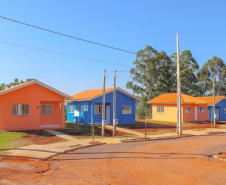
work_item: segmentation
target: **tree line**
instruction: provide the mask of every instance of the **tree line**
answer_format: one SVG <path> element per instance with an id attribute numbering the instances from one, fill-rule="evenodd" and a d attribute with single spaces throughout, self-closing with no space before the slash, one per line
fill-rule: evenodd
<path id="1" fill-rule="evenodd" d="M 164 93 L 173 93 L 177 92 L 177 82 L 176 78 L 177 76 L 176 72 L 177 56 L 174 52 L 170 57 L 163 51 L 159 52 L 150 46 L 146 46 L 146 49 L 141 50 L 137 53 L 136 60 L 133 62 L 134 66 L 130 71 L 131 81 L 128 81 L 126 86 L 133 91 L 133 93 L 140 97 L 143 101 L 138 105 L 137 112 L 137 118 L 143 118 L 146 114 L 147 110 L 151 110 L 151 105 L 147 105 L 147 101 L 156 97 Z M 202 67 L 201 69 L 192 54 L 190 50 L 185 50 L 180 54 L 181 80 L 181 89 L 182 93 L 187 94 L 193 96 L 211 96 L 213 93 L 213 81 L 215 78 L 215 92 L 217 96 L 226 96 L 226 66 L 223 60 L 217 56 L 213 56 L 213 58 L 208 60 Z"/>
<path id="2" fill-rule="evenodd" d="M 0 85 L 0 91 L 14 86 L 17 85 L 27 82 L 32 81 L 30 80 L 35 80 L 33 78 L 29 78 L 24 81 L 22 80 L 20 80 L 16 78 L 15 80 L 14 78 L 14 82 L 8 84 L 2 83 Z"/>

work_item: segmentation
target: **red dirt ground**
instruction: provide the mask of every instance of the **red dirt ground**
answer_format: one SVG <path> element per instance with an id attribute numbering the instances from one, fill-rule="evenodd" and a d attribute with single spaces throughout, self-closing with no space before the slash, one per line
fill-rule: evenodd
<path id="1" fill-rule="evenodd" d="M 28 140 L 32 141 L 33 144 L 43 145 L 44 144 L 50 144 L 56 142 L 64 141 L 65 140 L 59 137 L 55 136 L 41 137 L 35 134 L 30 134 L 32 135 L 28 135 L 21 137 L 23 138 L 30 139 Z"/>
<path id="2" fill-rule="evenodd" d="M 215 160 L 207 156 L 217 152 L 226 150 L 225 142 L 226 138 L 226 134 L 218 134 L 216 135 L 200 136 L 176 139 L 151 141 L 139 143 L 126 143 L 111 145 L 102 145 L 94 147 L 81 149 L 56 156 L 48 160 L 50 167 L 48 171 L 38 174 L 35 172 L 16 172 L 12 170 L 8 171 L 1 171 L 0 184 L 37 184 L 41 185 L 52 184 L 79 184 L 84 185 L 89 184 L 134 185 L 142 184 L 161 185 L 169 184 L 180 185 L 214 185 L 221 185 L 226 184 L 226 162 Z"/>
<path id="3" fill-rule="evenodd" d="M 45 162 L 41 161 L 18 157 L 2 157 L 4 158 L 0 158 L 0 171 L 1 171 L 0 175 L 0 179 L 1 183 L 0 184 L 9 184 L 6 182 L 10 181 L 19 182 L 17 181 L 24 180 L 29 176 L 29 178 L 34 179 L 38 179 L 42 177 L 41 173 L 49 170 L 49 164 Z M 6 178 L 7 180 L 7 181 L 5 180 Z"/>
<path id="4" fill-rule="evenodd" d="M 175 131 L 176 131 L 176 126 L 177 125 L 173 124 L 168 123 L 170 124 L 164 123 L 165 124 L 157 123 L 147 123 L 147 132 L 156 132 L 164 130 Z M 183 125 L 183 130 L 201 129 L 210 128 L 211 128 L 211 125 L 209 124 L 200 124 L 188 125 L 184 125 L 183 123 L 182 127 Z M 137 127 L 134 127 L 134 126 L 130 128 L 130 129 L 141 132 L 145 132 L 145 125 L 142 126 L 142 128 L 139 124 Z M 136 120 L 136 123 L 143 123 L 146 121 L 142 120 Z M 127 126 L 126 128 L 128 128 Z"/>

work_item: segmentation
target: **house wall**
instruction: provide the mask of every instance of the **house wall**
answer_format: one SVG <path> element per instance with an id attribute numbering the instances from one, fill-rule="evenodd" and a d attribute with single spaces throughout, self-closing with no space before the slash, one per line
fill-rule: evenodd
<path id="1" fill-rule="evenodd" d="M 118 91 L 116 91 L 116 119 L 118 119 L 118 123 L 120 124 L 129 123 L 135 123 L 135 100 L 124 94 Z M 113 92 L 112 92 L 105 94 L 105 98 L 106 106 L 109 105 L 110 107 L 110 124 L 113 124 Z M 122 114 L 122 108 L 123 104 L 125 107 L 125 105 L 132 106 L 132 114 Z M 102 121 L 102 114 L 93 114 L 94 122 L 98 122 L 97 123 Z M 93 101 L 93 105 L 100 104 L 101 106 L 102 102 L 102 96 L 99 97 L 94 99 Z M 106 110 L 105 112 L 105 119 L 106 117 Z"/>
<path id="2" fill-rule="evenodd" d="M 153 104 L 152 107 L 152 118 L 153 120 L 162 121 L 177 122 L 177 105 L 175 104 Z M 184 105 L 186 104 L 182 105 L 182 121 L 183 123 L 190 122 L 196 122 L 195 119 L 195 106 L 197 106 L 198 114 L 198 118 L 197 122 L 208 121 L 209 119 L 209 111 L 207 107 L 207 105 L 202 105 L 188 104 Z M 164 113 L 158 113 L 157 111 L 157 107 L 159 106 L 164 106 Z M 189 106 L 191 111 L 189 112 L 191 113 L 185 113 L 185 107 L 188 106 Z M 204 107 L 204 113 L 200 113 L 200 107 Z"/>
<path id="3" fill-rule="evenodd" d="M 0 130 L 36 130 L 43 129 L 41 125 L 47 124 L 51 126 L 52 125 L 61 125 L 56 128 L 64 128 L 65 126 L 65 115 L 63 107 L 64 103 L 64 97 L 37 84 L 32 84 L 16 90 L 7 93 L 0 96 Z M 50 100 L 53 104 L 53 115 L 54 119 L 48 119 L 48 122 L 45 122 L 41 116 L 41 106 L 40 102 L 50 102 Z M 30 110 L 30 115 L 18 115 L 12 116 L 12 108 L 13 104 L 29 104 Z M 60 106 L 60 102 L 62 103 L 62 108 L 59 112 Z M 48 129 L 55 128 L 57 127 L 48 127 Z"/>
<path id="4" fill-rule="evenodd" d="M 226 121 L 226 115 L 225 111 L 226 107 L 226 100 L 224 99 L 223 99 L 214 106 L 217 108 L 219 108 L 219 120 L 222 121 Z M 210 110 L 209 119 L 211 120 L 213 116 L 213 106 L 209 106 L 208 109 Z"/>
<path id="5" fill-rule="evenodd" d="M 118 91 L 116 91 L 116 119 L 118 119 L 118 123 L 120 124 L 125 123 L 135 123 L 135 100 L 122 93 Z M 82 122 L 85 124 L 91 123 L 93 117 L 94 123 L 101 123 L 102 121 L 102 114 L 94 114 L 94 106 L 97 105 L 102 105 L 102 96 L 96 98 L 91 101 L 76 101 L 69 103 L 67 103 L 67 121 L 75 122 L 74 121 L 74 113 L 69 113 L 69 107 L 70 105 L 74 105 L 74 109 L 76 109 L 76 105 L 88 105 L 88 111 L 78 115 L 82 117 Z M 113 124 L 113 92 L 112 92 L 105 94 L 105 101 L 106 105 L 104 106 L 110 106 L 110 124 Z M 124 105 L 128 105 L 132 106 L 132 114 L 122 114 L 122 106 Z M 106 117 L 106 110 L 105 112 L 105 119 Z"/>
<path id="6" fill-rule="evenodd" d="M 158 121 L 165 121 L 176 122 L 177 120 L 177 108 L 176 104 L 152 104 L 152 119 Z M 159 106 L 164 106 L 164 113 L 158 113 L 157 111 L 157 107 Z"/>
<path id="7" fill-rule="evenodd" d="M 74 106 L 74 110 L 77 110 L 78 108 L 79 114 L 79 118 L 80 116 L 79 120 L 76 121 L 81 123 L 85 122 L 86 123 L 91 123 L 91 109 L 92 101 L 72 101 L 74 102 L 67 103 L 67 121 L 74 122 L 74 120 L 73 115 L 74 117 L 74 111 L 73 113 L 69 112 L 69 106 L 72 105 Z M 88 105 L 88 111 L 84 111 L 83 112 L 82 114 L 81 112 L 81 106 L 83 109 L 84 110 L 84 105 Z"/>

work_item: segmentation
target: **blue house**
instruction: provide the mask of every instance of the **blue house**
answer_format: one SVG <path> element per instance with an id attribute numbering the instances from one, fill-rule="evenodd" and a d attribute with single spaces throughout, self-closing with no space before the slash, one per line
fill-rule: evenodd
<path id="1" fill-rule="evenodd" d="M 216 96 L 215 99 L 215 108 L 216 116 L 216 120 L 221 121 L 226 121 L 226 97 L 224 96 Z M 200 98 L 210 102 L 208 105 L 208 109 L 210 112 L 210 121 L 213 117 L 213 97 L 198 97 Z"/>
<path id="2" fill-rule="evenodd" d="M 92 119 L 95 124 L 102 124 L 102 109 L 103 89 L 96 89 L 94 90 L 86 90 L 80 93 L 76 94 L 72 96 L 73 100 L 67 103 L 67 121 L 79 123 L 88 124 L 92 123 Z M 132 94 L 118 87 L 116 89 L 116 119 L 118 119 L 118 124 L 131 123 L 135 123 L 136 101 L 142 101 Z M 105 119 L 108 124 L 113 124 L 113 88 L 105 88 Z"/>

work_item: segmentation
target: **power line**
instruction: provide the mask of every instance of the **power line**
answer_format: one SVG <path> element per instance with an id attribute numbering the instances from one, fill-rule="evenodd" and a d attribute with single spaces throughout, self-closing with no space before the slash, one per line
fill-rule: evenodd
<path id="1" fill-rule="evenodd" d="M 100 63 L 108 64 L 116 66 L 118 66 L 127 68 L 130 67 L 122 64 L 120 64 L 113 62 L 107 62 L 102 60 L 86 57 L 79 56 L 72 54 L 62 52 L 58 51 L 51 50 L 47 49 L 41 48 L 25 45 L 9 42 L 4 41 L 0 40 L 0 44 L 8 45 L 12 46 L 17 47 L 28 49 L 44 52 L 54 54 L 70 57 L 74 58 L 78 58 L 83 60 L 87 60 Z"/>
<path id="2" fill-rule="evenodd" d="M 34 28 L 44 31 L 45 31 L 56 34 L 67 37 L 75 39 L 86 42 L 97 45 L 109 48 L 120 51 L 133 54 L 137 54 L 134 52 L 118 48 L 103 44 L 95 42 L 80 38 L 73 36 L 58 32 L 43 28 L 33 25 L 29 24 L 19 21 L 12 19 L 6 17 L 0 16 L 0 18 L 13 22 L 28 26 Z"/>

